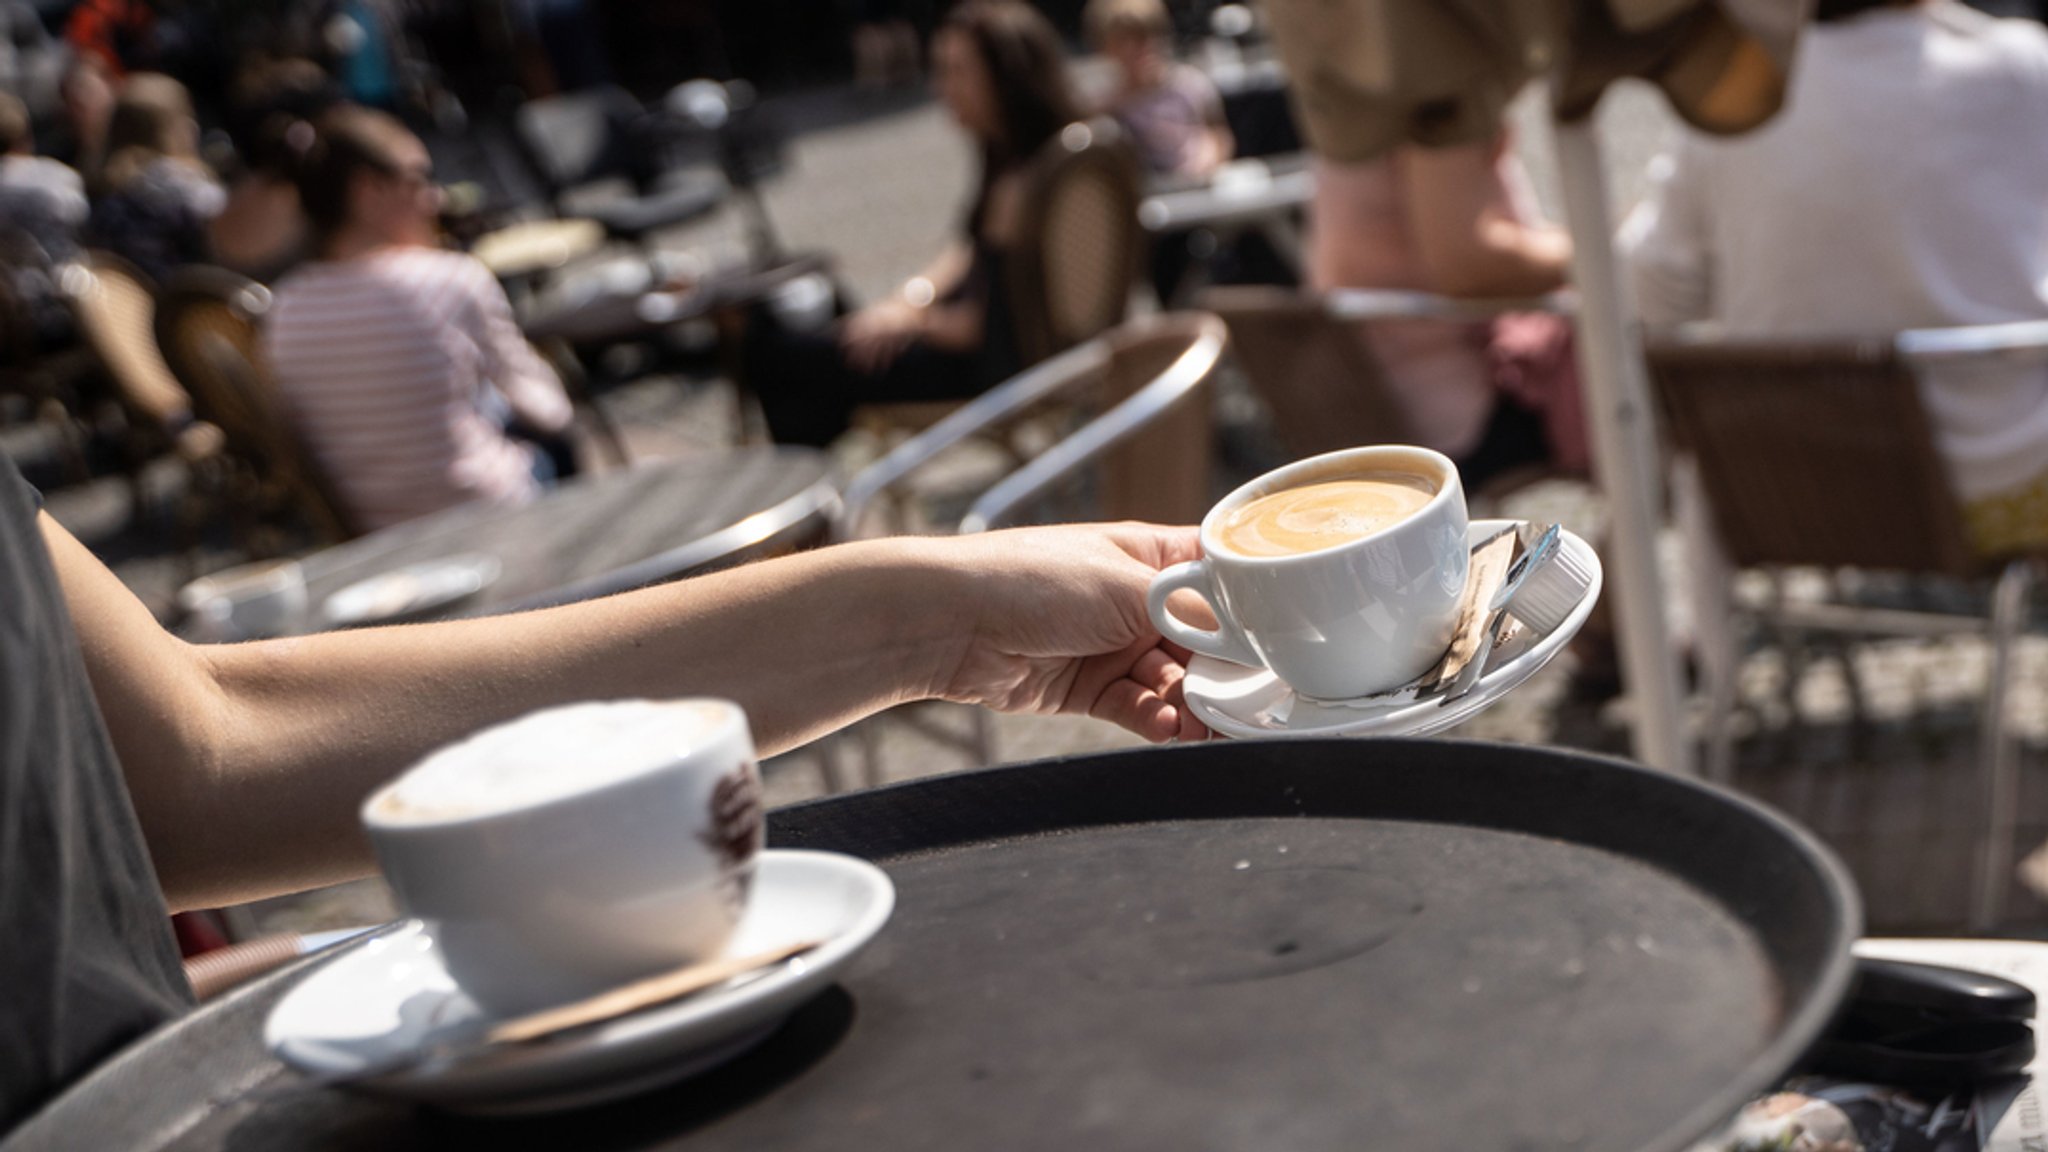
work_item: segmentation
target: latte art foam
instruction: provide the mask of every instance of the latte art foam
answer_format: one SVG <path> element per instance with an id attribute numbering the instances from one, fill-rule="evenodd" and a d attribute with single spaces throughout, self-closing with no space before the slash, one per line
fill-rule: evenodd
<path id="1" fill-rule="evenodd" d="M 1422 478 L 1392 477 L 1325 481 L 1274 492 L 1253 500 L 1229 515 L 1220 527 L 1221 543 L 1238 554 L 1257 557 L 1292 555 L 1338 546 L 1374 534 L 1420 511 L 1435 495 Z"/>

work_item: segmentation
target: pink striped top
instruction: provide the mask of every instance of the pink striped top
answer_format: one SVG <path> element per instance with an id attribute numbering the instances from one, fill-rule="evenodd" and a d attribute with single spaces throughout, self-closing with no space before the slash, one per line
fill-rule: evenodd
<path id="1" fill-rule="evenodd" d="M 520 334 L 503 291 L 486 267 L 464 254 L 414 247 L 383 249 L 353 260 L 306 264 L 280 282 L 265 332 L 266 350 L 290 416 L 360 526 L 371 530 L 471 500 L 522 502 L 537 494 L 532 449 L 508 438 L 493 413 L 508 409 L 538 428 L 557 432 L 569 423 L 570 406 L 558 380 Z"/>

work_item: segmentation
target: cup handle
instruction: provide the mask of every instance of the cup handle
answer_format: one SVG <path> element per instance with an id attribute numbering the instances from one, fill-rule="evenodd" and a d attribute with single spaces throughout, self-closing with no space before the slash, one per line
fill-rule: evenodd
<path id="1" fill-rule="evenodd" d="M 1261 667 L 1263 663 L 1242 633 L 1217 606 L 1217 600 L 1211 589 L 1207 560 L 1200 559 L 1171 566 L 1154 577 L 1148 589 L 1148 614 L 1164 637 L 1193 651 L 1251 667 Z M 1217 630 L 1197 629 L 1169 614 L 1166 602 L 1172 593 L 1186 588 L 1201 596 L 1220 622 Z"/>

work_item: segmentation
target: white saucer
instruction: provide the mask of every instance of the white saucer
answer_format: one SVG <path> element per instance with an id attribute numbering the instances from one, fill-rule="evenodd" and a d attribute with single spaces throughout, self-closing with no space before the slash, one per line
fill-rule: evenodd
<path id="1" fill-rule="evenodd" d="M 856 858 L 823 852 L 770 850 L 760 856 L 749 906 L 725 954 L 736 957 L 817 938 L 826 942 L 798 958 L 683 999 L 533 1043 L 464 1052 L 452 1046 L 488 1027 L 487 1015 L 457 989 L 424 925 L 414 920 L 349 948 L 307 976 L 276 1005 L 265 1024 L 264 1043 L 282 1062 L 314 1078 L 341 1078 L 421 1052 L 450 1047 L 454 1053 L 350 1084 L 353 1088 L 468 1112 L 546 1112 L 630 1095 L 700 1072 L 763 1039 L 791 1012 L 826 987 L 886 923 L 894 904 L 894 886 L 879 868 Z"/>
<path id="2" fill-rule="evenodd" d="M 496 557 L 479 553 L 410 565 L 356 582 L 328 596 L 321 609 L 329 625 L 348 626 L 400 619 L 449 605 L 481 591 L 499 578 L 503 567 Z"/>
<path id="3" fill-rule="evenodd" d="M 1393 701 L 1378 707 L 1318 703 L 1299 696 L 1267 668 L 1245 666 L 1198 654 L 1190 662 L 1184 684 L 1186 700 L 1197 717 L 1214 732 L 1239 738 L 1389 735 L 1418 736 L 1440 733 L 1479 713 L 1538 671 L 1570 641 L 1591 613 L 1602 587 L 1601 565 L 1590 544 L 1566 530 L 1560 543 L 1593 577 L 1583 596 L 1560 627 L 1528 644 L 1516 644 L 1512 650 L 1492 653 L 1482 676 L 1467 694 L 1455 700 Z M 1483 520 L 1470 523 L 1468 538 L 1475 544 L 1499 531 L 1520 524 L 1511 520 Z"/>

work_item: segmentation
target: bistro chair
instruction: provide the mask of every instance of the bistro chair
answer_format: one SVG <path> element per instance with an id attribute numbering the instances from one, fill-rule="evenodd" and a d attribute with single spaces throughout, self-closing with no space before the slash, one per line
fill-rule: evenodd
<path id="1" fill-rule="evenodd" d="M 101 370 L 124 417 L 123 443 L 131 489 L 138 509 L 147 503 L 141 475 L 148 462 L 161 451 L 172 451 L 187 467 L 190 479 L 179 520 L 187 545 L 195 544 L 199 511 L 207 492 L 219 488 L 225 439 L 220 428 L 196 417 L 191 399 L 165 362 L 154 335 L 155 298 L 152 285 L 140 271 L 110 252 L 90 251 L 83 262 L 63 269 L 60 286 L 73 310 L 81 336 Z"/>
<path id="2" fill-rule="evenodd" d="M 1035 159 L 1027 178 L 1018 235 L 1007 266 L 1013 321 L 1026 363 L 1033 363 L 1107 331 L 1123 320 L 1140 269 L 1144 238 L 1136 216 L 1142 188 L 1132 147 L 1112 120 L 1099 120 L 1068 125 Z"/>
<path id="3" fill-rule="evenodd" d="M 1099 120 L 1069 125 L 1033 159 L 1025 183 L 1017 237 L 1005 263 L 1005 297 L 1022 364 L 1030 365 L 1110 330 L 1124 319 L 1141 264 L 1144 236 L 1136 215 L 1141 192 L 1137 164 L 1129 143 L 1113 121 Z M 856 412 L 855 423 L 886 445 L 928 427 L 959 407 L 951 402 L 873 404 Z"/>
<path id="4" fill-rule="evenodd" d="M 1981 801 L 1970 911 L 1972 928 L 1989 929 L 2004 914 L 2013 866 L 2019 773 L 2007 698 L 2015 644 L 2025 624 L 2039 556 L 1982 557 L 1965 539 L 1962 511 L 1937 448 L 1914 374 L 1917 367 L 1988 358 L 2029 358 L 2048 366 L 2048 322 L 1900 333 L 1897 337 L 1822 343 L 1731 343 L 1696 330 L 1650 346 L 1648 359 L 1670 437 L 1683 465 L 1673 486 L 1695 586 L 1701 661 L 1709 700 L 1707 772 L 1724 782 L 1732 772 L 1732 719 L 1740 665 L 1731 581 L 1734 568 L 1852 568 L 1974 580 L 1990 587 L 1990 619 L 1827 604 L 1775 604 L 1765 612 L 1780 633 L 1929 636 L 1988 632 L 1992 655 L 1977 754 Z"/>
<path id="5" fill-rule="evenodd" d="M 847 482 L 833 534 L 838 541 L 901 530 L 902 513 L 892 521 L 883 511 L 892 498 L 906 501 L 913 480 L 954 448 L 1048 407 L 1083 415 L 1071 431 L 984 490 L 953 525 L 926 521 L 928 530 L 975 533 L 1020 523 L 1093 467 L 1095 483 L 1088 518 L 1133 518 L 1180 524 L 1197 522 L 1209 504 L 1210 405 L 1208 393 L 1228 346 L 1227 330 L 1216 316 L 1178 312 L 1133 322 L 1062 353 L 987 392 L 903 443 Z M 967 739 L 924 730 L 947 743 L 963 745 L 983 764 L 992 759 L 987 713 L 975 708 Z M 872 720 L 861 726 L 867 784 L 879 784 L 880 762 Z"/>
<path id="6" fill-rule="evenodd" d="M 289 421 L 276 388 L 262 365 L 258 330 L 272 303 L 271 293 L 260 284 L 225 269 L 192 265 L 175 273 L 164 288 L 156 319 L 157 340 L 170 367 L 192 395 L 196 409 L 221 428 L 227 439 L 230 511 L 246 534 L 286 513 L 296 513 L 323 543 L 336 543 L 361 534 L 329 479 Z"/>
<path id="7" fill-rule="evenodd" d="M 1200 307 L 1221 317 L 1229 327 L 1234 359 L 1270 415 L 1274 433 L 1288 457 L 1299 458 L 1366 444 L 1417 442 L 1404 407 L 1391 390 L 1386 373 L 1364 338 L 1364 328 L 1378 321 L 1428 319 L 1483 322 L 1513 312 L 1569 310 L 1569 300 L 1561 295 L 1532 299 L 1467 300 L 1404 290 L 1342 289 L 1319 293 L 1271 286 L 1213 286 L 1199 295 Z M 1498 478 L 1473 497 L 1497 496 L 1540 476 L 1518 471 Z"/>

